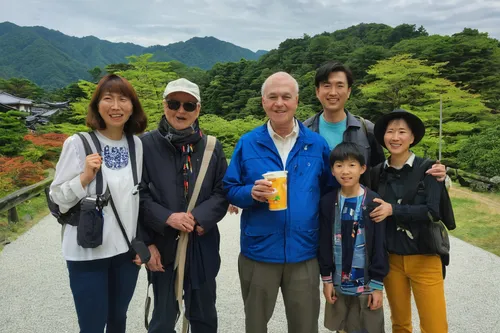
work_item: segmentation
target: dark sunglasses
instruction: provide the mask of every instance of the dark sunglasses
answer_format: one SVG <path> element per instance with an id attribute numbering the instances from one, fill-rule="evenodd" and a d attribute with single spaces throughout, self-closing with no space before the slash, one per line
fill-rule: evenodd
<path id="1" fill-rule="evenodd" d="M 180 101 L 174 100 L 166 100 L 167 105 L 169 109 L 177 111 L 180 107 L 182 103 L 182 105 L 184 110 L 188 112 L 192 112 L 196 110 L 197 106 L 197 103 L 193 102 L 187 102 L 181 103 Z"/>

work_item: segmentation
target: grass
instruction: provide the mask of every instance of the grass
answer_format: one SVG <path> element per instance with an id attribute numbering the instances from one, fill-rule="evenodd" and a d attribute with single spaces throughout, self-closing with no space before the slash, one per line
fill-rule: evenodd
<path id="1" fill-rule="evenodd" d="M 16 223 L 8 223 L 7 212 L 0 213 L 0 251 L 2 251 L 4 246 L 10 242 L 14 241 L 21 234 L 28 230 L 42 218 L 48 214 L 49 212 L 46 202 L 45 196 L 42 192 L 42 194 L 27 201 L 17 207 L 18 216 L 20 221 Z"/>
<path id="2" fill-rule="evenodd" d="M 471 244 L 479 247 L 500 256 L 500 195 L 490 193 L 486 194 L 473 192 L 454 184 L 460 191 L 452 189 L 451 194 L 457 228 L 449 233 L 450 234 Z M 488 198 L 491 203 L 482 202 L 482 198 Z M 493 201 L 499 204 L 494 206 Z"/>

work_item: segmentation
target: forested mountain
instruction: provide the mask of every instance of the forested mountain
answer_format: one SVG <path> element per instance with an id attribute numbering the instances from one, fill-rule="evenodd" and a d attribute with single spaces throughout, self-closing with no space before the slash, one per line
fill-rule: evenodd
<path id="1" fill-rule="evenodd" d="M 81 38 L 67 36 L 60 32 L 42 27 L 20 27 L 11 23 L 0 23 L 0 77 L 6 78 L 13 77 L 25 77 L 44 87 L 61 87 L 81 79 L 91 79 L 88 70 L 96 66 L 104 66 L 111 63 L 118 63 L 126 61 L 125 57 L 134 54 L 141 54 L 144 47 L 128 43 L 113 43 L 90 36 Z"/>
<path id="2" fill-rule="evenodd" d="M 258 54 L 230 43 L 221 41 L 213 37 L 193 38 L 185 42 L 181 42 L 163 46 L 144 47 L 130 43 L 114 43 L 91 36 L 81 38 L 68 36 L 60 32 L 42 27 L 21 27 L 9 22 L 2 22 L 0 26 L 0 78 L 24 77 L 46 88 L 59 88 L 81 79 L 90 80 L 91 76 L 87 71 L 95 67 L 103 68 L 107 65 L 127 62 L 126 57 L 146 53 L 153 53 L 156 60 L 161 61 L 178 60 L 192 66 L 208 69 L 218 62 L 237 61 L 241 59 L 258 59 L 262 52 Z"/>
<path id="3" fill-rule="evenodd" d="M 185 42 L 181 42 L 170 44 L 166 46 L 153 46 L 145 49 L 142 53 L 149 53 L 153 54 L 152 60 L 157 61 L 166 61 L 177 60 L 189 66 L 198 67 L 204 69 L 210 69 L 215 63 L 224 62 L 239 61 L 240 59 L 257 60 L 264 51 L 257 51 L 261 53 L 255 53 L 248 49 L 242 48 L 231 43 L 219 40 L 213 37 L 194 37 Z"/>

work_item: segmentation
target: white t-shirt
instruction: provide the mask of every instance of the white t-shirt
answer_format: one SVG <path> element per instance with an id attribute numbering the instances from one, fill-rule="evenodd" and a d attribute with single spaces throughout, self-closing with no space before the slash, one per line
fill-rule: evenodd
<path id="1" fill-rule="evenodd" d="M 119 140 L 112 140 L 96 131 L 102 150 L 101 155 L 103 159 L 102 167 L 103 179 L 103 190 L 108 186 L 121 220 L 127 233 L 129 240 L 134 239 L 136 234 L 139 206 L 139 194 L 133 195 L 134 185 L 128 143 L 125 135 Z M 53 201 L 59 205 L 60 211 L 64 213 L 80 201 L 84 196 L 96 194 L 96 183 L 94 179 L 85 189 L 81 186 L 80 175 L 84 171 L 85 151 L 81 140 L 76 134 L 67 139 L 64 143 L 61 155 L 56 167 L 55 177 L 50 188 L 50 195 Z M 81 261 L 108 258 L 128 251 L 128 246 L 116 219 L 110 204 L 103 208 L 104 221 L 103 232 L 103 244 L 93 249 L 83 248 L 77 244 L 77 227 L 69 225 L 63 226 L 62 235 L 62 251 L 65 259 L 71 261 Z M 142 142 L 134 135 L 136 160 L 139 183 L 141 181 L 143 158 Z M 92 140 L 87 137 L 92 148 L 93 146 Z"/>

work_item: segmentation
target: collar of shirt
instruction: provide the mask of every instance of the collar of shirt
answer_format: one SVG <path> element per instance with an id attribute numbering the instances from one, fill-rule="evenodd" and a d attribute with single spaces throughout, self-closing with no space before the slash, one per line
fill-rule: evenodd
<path id="1" fill-rule="evenodd" d="M 413 167 L 413 165 L 416 155 L 412 152 L 410 156 L 405 163 L 405 165 L 408 165 L 409 167 Z M 389 159 L 387 159 L 384 163 L 384 169 L 390 167 L 397 169 L 389 164 Z"/>
<path id="2" fill-rule="evenodd" d="M 288 156 L 296 142 L 300 131 L 298 123 L 296 119 L 294 119 L 294 125 L 291 133 L 290 133 L 283 138 L 274 131 L 271 125 L 269 120 L 267 124 L 269 133 L 282 161 L 283 167 L 286 170 L 286 164 Z"/>
<path id="3" fill-rule="evenodd" d="M 281 136 L 275 132 L 271 125 L 270 121 L 267 122 L 267 127 L 270 135 L 273 140 L 277 139 L 281 140 L 285 140 L 292 137 L 297 137 L 299 132 L 299 127 L 296 119 L 294 117 L 294 125 L 291 133 L 290 133 L 284 137 Z"/>

